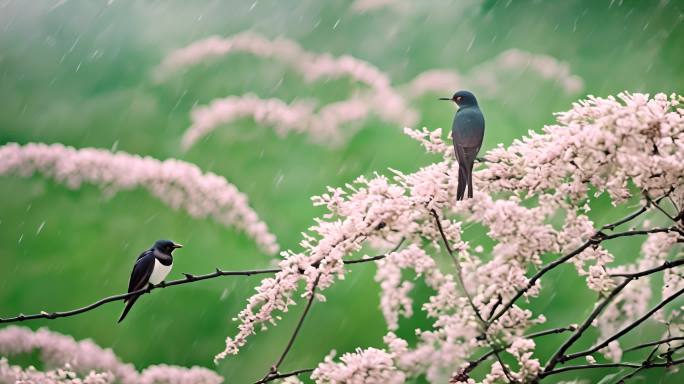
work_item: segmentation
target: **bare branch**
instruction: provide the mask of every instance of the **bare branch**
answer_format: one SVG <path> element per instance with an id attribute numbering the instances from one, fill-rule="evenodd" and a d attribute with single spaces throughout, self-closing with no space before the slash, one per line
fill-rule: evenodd
<path id="1" fill-rule="evenodd" d="M 684 363 L 684 358 L 660 363 L 641 364 L 635 363 L 615 363 L 593 364 L 578 365 L 565 367 L 553 370 L 543 375 L 545 377 L 556 374 L 569 371 L 587 369 L 594 369 L 618 367 L 624 367 L 635 368 L 641 370 L 656 368 L 665 368 Z"/>
<path id="2" fill-rule="evenodd" d="M 618 286 L 601 302 L 575 331 L 559 348 L 550 359 L 543 371 L 541 377 L 545 376 L 549 372 L 551 372 L 558 363 L 566 360 L 564 354 L 569 347 L 582 336 L 583 332 L 586 331 L 594 320 L 605 308 L 627 285 L 633 279 L 627 279 Z"/>
<path id="3" fill-rule="evenodd" d="M 301 369 L 293 371 L 282 373 L 276 374 L 271 376 L 267 379 L 256 382 L 256 384 L 269 382 L 272 381 L 281 379 L 293 376 L 297 376 L 301 374 L 314 372 L 315 368 L 308 368 L 306 369 Z"/>
<path id="4" fill-rule="evenodd" d="M 305 319 L 309 312 L 315 297 L 315 291 L 319 281 L 320 275 L 317 276 L 309 293 L 309 297 L 305 308 L 285 348 L 276 363 L 271 368 L 269 372 L 260 380 L 254 384 L 259 384 L 269 382 L 278 378 L 279 375 L 278 370 L 292 347 L 297 337 Z"/>
<path id="5" fill-rule="evenodd" d="M 643 276 L 649 275 L 656 272 L 663 270 L 668 269 L 684 264 L 684 258 L 680 258 L 672 261 L 665 261 L 662 265 L 646 270 L 635 273 L 629 273 L 611 274 L 610 277 L 621 277 L 632 278 L 637 279 Z"/>
<path id="6" fill-rule="evenodd" d="M 650 346 L 658 346 L 662 344 L 666 344 L 673 341 L 677 341 L 684 340 L 684 337 L 671 337 L 664 339 L 641 344 L 625 349 L 624 350 L 625 353 L 640 349 L 646 348 Z"/>
<path id="7" fill-rule="evenodd" d="M 672 301 L 674 300 L 684 293 L 684 287 L 678 291 L 663 300 L 645 314 L 607 339 L 595 346 L 587 350 L 569 355 L 564 359 L 566 361 L 591 354 L 607 346 L 611 342 L 621 337 L 652 316 L 656 312 Z M 630 280 L 628 279 L 624 284 Z"/>
<path id="8" fill-rule="evenodd" d="M 191 283 L 204 280 L 227 276 L 248 276 L 264 274 L 272 274 L 281 271 L 277 268 L 267 269 L 260 269 L 237 271 L 226 271 L 217 268 L 215 272 L 199 275 L 184 274 L 184 278 L 149 286 L 137 291 L 106 297 L 86 306 L 66 311 L 52 312 L 42 311 L 39 313 L 27 315 L 22 314 L 12 317 L 4 318 L 0 318 L 0 323 L 9 323 L 40 319 L 53 319 L 74 316 L 97 308 L 107 303 L 123 300 L 136 295 L 148 293 L 156 289 Z M 372 257 L 348 260 L 344 261 L 344 264 L 356 264 L 376 261 L 385 258 L 387 254 L 383 254 Z"/>

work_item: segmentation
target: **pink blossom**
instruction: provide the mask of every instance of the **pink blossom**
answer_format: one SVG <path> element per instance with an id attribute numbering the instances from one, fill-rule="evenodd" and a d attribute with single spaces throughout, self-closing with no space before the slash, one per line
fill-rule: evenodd
<path id="1" fill-rule="evenodd" d="M 297 42 L 281 37 L 270 40 L 260 35 L 249 32 L 245 32 L 225 38 L 215 36 L 195 42 L 170 54 L 162 62 L 156 72 L 160 79 L 172 72 L 198 63 L 210 58 L 224 56 L 233 53 L 248 53 L 259 57 L 275 59 L 291 67 L 303 75 L 308 82 L 323 79 L 349 77 L 353 80 L 367 85 L 370 89 L 366 98 L 371 110 L 385 120 L 407 125 L 413 124 L 417 119 L 417 113 L 407 106 L 405 99 L 392 87 L 389 76 L 371 63 L 348 55 L 335 57 L 327 53 L 315 53 L 304 50 Z"/>
<path id="2" fill-rule="evenodd" d="M 464 74 L 452 69 L 430 69 L 419 74 L 400 88 L 412 99 L 418 98 L 428 93 L 435 93 L 448 96 L 458 89 L 471 88 L 479 90 L 481 95 L 492 98 L 497 96 L 500 91 L 499 83 L 513 71 L 524 71 L 528 70 L 544 79 L 554 81 L 568 94 L 573 95 L 581 91 L 584 87 L 582 78 L 571 72 L 568 64 L 548 55 L 536 54 L 518 49 L 511 49 L 501 53 L 493 59 L 480 63 L 472 70 Z"/>
<path id="3" fill-rule="evenodd" d="M 170 159 L 163 161 L 120 152 L 114 153 L 106 150 L 91 148 L 78 149 L 57 144 L 30 143 L 22 146 L 14 143 L 10 143 L 0 147 L 0 175 L 16 175 L 28 177 L 35 173 L 48 177 L 73 189 L 79 188 L 84 182 L 100 186 L 106 194 L 113 194 L 121 190 L 127 190 L 142 187 L 174 209 L 183 209 L 192 216 L 198 218 L 210 217 L 227 227 L 232 226 L 245 232 L 265 251 L 272 254 L 278 250 L 275 236 L 270 233 L 266 225 L 249 206 L 247 197 L 224 178 L 212 173 L 204 173 L 195 165 L 178 160 Z"/>
<path id="4" fill-rule="evenodd" d="M 263 99 L 251 94 L 240 96 L 233 96 L 212 100 L 208 106 L 195 107 L 191 114 L 192 124 L 185 133 L 182 140 L 183 147 L 187 150 L 200 139 L 221 125 L 230 123 L 240 118 L 251 117 L 259 124 L 273 126 L 278 135 L 284 136 L 291 132 L 308 134 L 313 142 L 333 147 L 342 144 L 354 131 L 361 121 L 365 120 L 375 111 L 382 110 L 386 119 L 398 124 L 414 120 L 413 116 L 405 111 L 394 111 L 390 108 L 402 108 L 401 105 L 393 107 L 372 94 L 361 94 L 346 100 L 328 104 L 314 112 L 315 103 L 307 101 L 298 101 L 288 104 L 279 99 Z"/>
<path id="5" fill-rule="evenodd" d="M 145 384 L 163 383 L 167 384 L 220 383 L 224 380 L 211 370 L 199 367 L 185 368 L 165 365 L 151 366 L 139 373 L 132 364 L 122 362 L 111 349 L 103 349 L 89 339 L 77 341 L 70 337 L 42 328 L 34 332 L 28 328 L 11 326 L 0 330 L 0 355 L 7 356 L 30 353 L 35 350 L 40 350 L 40 356 L 48 371 L 40 372 L 32 368 L 25 369 L 10 365 L 6 358 L 0 359 L 0 381 L 25 380 L 30 382 L 67 383 L 75 384 L 86 383 L 98 384 L 115 382 Z"/>
<path id="6" fill-rule="evenodd" d="M 657 197 L 667 191 L 677 204 L 684 202 L 684 146 L 684 110 L 678 107 L 678 97 L 622 94 L 618 100 L 593 98 L 575 104 L 571 110 L 558 115 L 558 122 L 505 148 L 501 146 L 486 153 L 486 160 L 475 173 L 475 197 L 454 203 L 458 166 L 441 130 L 404 130 L 431 152 L 441 155 L 441 160 L 409 173 L 390 170 L 391 177 L 378 174 L 360 177 L 343 187 L 329 187 L 326 193 L 313 198 L 314 204 L 327 210 L 303 236 L 300 250 L 283 252 L 282 270 L 272 278 L 265 279 L 240 313 L 237 336 L 228 339 L 226 349 L 217 358 L 238 352 L 260 325 L 276 324 L 281 314 L 294 304 L 300 281 L 306 282 L 305 296 L 309 296 L 315 280 L 320 294 L 348 273 L 343 263 L 345 257 L 359 251 L 365 244 L 382 252 L 393 248 L 404 238 L 404 248 L 387 254 L 380 264 L 376 278 L 382 287 L 381 307 L 390 331 L 399 328 L 399 316 L 412 316 L 411 283 L 402 279 L 400 270 L 409 268 L 422 275 L 434 292 L 420 307 L 431 323 L 428 329 L 414 330 L 419 340 L 412 346 L 390 333 L 384 340 L 388 350 L 368 349 L 349 354 L 336 363 L 330 357 L 319 366 L 314 376 L 324 382 L 356 379 L 364 369 L 370 377 L 390 381 L 424 375 L 430 382 L 444 382 L 480 349 L 488 346 L 478 315 L 490 313 L 497 305 L 513 298 L 520 289 L 529 287 L 531 270 L 540 270 L 543 254 L 567 254 L 596 235 L 587 200 L 590 188 L 607 195 L 615 205 L 627 202 L 636 190 L 626 187 L 632 183 L 642 193 Z M 507 343 L 507 352 L 518 364 L 507 368 L 495 362 L 483 382 L 504 381 L 506 370 L 522 381 L 537 375 L 541 368 L 538 360 L 532 357 L 536 344 L 522 337 L 532 326 L 546 322 L 546 316 L 514 304 L 486 329 L 486 338 Z M 615 286 L 616 278 L 609 276 L 617 270 L 636 270 L 662 262 L 681 235 L 671 234 L 650 236 L 642 249 L 643 260 L 633 266 L 599 246 L 586 248 L 570 259 L 577 274 L 587 278 L 587 288 L 603 294 Z M 603 337 L 644 312 L 650 290 L 647 277 L 632 282 L 595 323 Z M 462 271 L 463 288 L 453 274 L 440 271 L 430 259 L 439 255 L 443 240 L 431 211 L 437 212 L 444 234 Z M 483 226 L 487 232 L 487 243 L 461 237 L 462 228 L 474 224 Z M 535 300 L 543 285 L 538 281 L 526 290 L 522 300 Z M 611 358 L 620 358 L 620 344 L 612 343 L 602 352 Z M 486 244 L 485 257 L 471 253 Z"/>
<path id="7" fill-rule="evenodd" d="M 400 384 L 405 382 L 405 375 L 394 366 L 392 354 L 380 349 L 369 348 L 364 350 L 358 349 L 353 353 L 347 353 L 341 356 L 340 363 L 334 363 L 331 356 L 326 357 L 325 361 L 319 365 L 313 373 L 312 377 L 317 383 L 328 384 Z"/>

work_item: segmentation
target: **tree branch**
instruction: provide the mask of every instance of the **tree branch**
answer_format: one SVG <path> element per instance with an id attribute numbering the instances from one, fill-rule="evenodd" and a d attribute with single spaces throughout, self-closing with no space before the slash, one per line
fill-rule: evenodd
<path id="1" fill-rule="evenodd" d="M 267 379 L 263 379 L 255 383 L 257 384 L 262 383 L 266 383 L 272 381 L 289 377 L 293 376 L 297 376 L 301 374 L 314 372 L 315 368 L 309 368 L 305 369 L 301 369 L 293 371 L 282 373 L 276 374 L 271 376 Z"/>
<path id="2" fill-rule="evenodd" d="M 320 275 L 318 275 L 315 280 L 311 289 L 309 297 L 305 308 L 285 348 L 276 363 L 271 368 L 269 372 L 260 380 L 254 383 L 259 384 L 265 383 L 279 378 L 278 370 L 289 352 L 295 341 L 306 317 L 308 314 L 315 297 L 315 291 L 319 281 Z"/>
<path id="3" fill-rule="evenodd" d="M 658 346 L 662 344 L 666 344 L 673 341 L 677 341 L 684 340 L 684 337 L 671 337 L 664 339 L 641 344 L 625 349 L 624 350 L 625 353 L 640 349 L 646 348 L 650 346 Z"/>
<path id="4" fill-rule="evenodd" d="M 487 328 L 502 316 L 514 305 L 517 300 L 525 294 L 528 290 L 532 288 L 541 277 L 550 271 L 581 253 L 590 246 L 599 244 L 604 241 L 622 237 L 648 234 L 652 233 L 665 232 L 672 230 L 672 228 L 656 228 L 647 230 L 635 230 L 606 235 L 599 229 L 594 235 L 571 252 L 553 261 L 545 266 L 532 276 L 525 287 L 518 290 L 514 296 L 491 318 L 487 322 Z M 638 215 L 632 214 L 627 217 L 636 218 Z M 625 223 L 624 218 L 617 223 Z M 638 212 L 644 213 L 641 208 Z M 615 223 L 606 225 L 609 227 Z"/>
<path id="5" fill-rule="evenodd" d="M 552 334 L 556 334 L 565 332 L 570 331 L 574 331 L 577 327 L 570 326 L 566 327 L 562 327 L 554 328 L 538 332 L 528 334 L 521 337 L 525 338 L 532 339 Z M 494 349 L 491 349 L 485 353 L 475 360 L 474 361 L 470 361 L 468 365 L 457 374 L 463 375 L 467 375 L 483 362 L 493 355 L 494 355 L 495 351 Z M 505 346 L 497 348 L 497 352 L 502 352 L 512 344 L 508 342 Z"/>
<path id="6" fill-rule="evenodd" d="M 593 364 L 578 365 L 565 367 L 553 370 L 544 375 L 548 376 L 564 372 L 576 370 L 587 369 L 594 369 L 618 367 L 624 367 L 635 368 L 639 370 L 643 370 L 655 368 L 672 367 L 670 366 L 678 365 L 684 363 L 684 358 L 680 359 L 659 363 L 650 363 L 645 365 L 636 363 L 615 363 Z"/>
<path id="7" fill-rule="evenodd" d="M 455 265 L 457 279 L 470 306 L 476 315 L 482 329 L 483 334 L 482 335 L 492 349 L 492 352 L 500 364 L 505 375 L 509 382 L 513 383 L 517 382 L 512 376 L 500 356 L 497 348 L 489 338 L 486 333 L 486 329 L 487 323 L 481 315 L 479 311 L 467 289 L 463 278 L 462 269 L 458 260 L 454 254 L 442 226 L 440 218 L 435 209 L 431 209 L 430 212 L 434 218 L 444 244 Z"/>
<path id="8" fill-rule="evenodd" d="M 184 273 L 184 278 L 149 286 L 139 290 L 128 293 L 120 294 L 107 297 L 85 306 L 71 310 L 54 312 L 41 311 L 40 313 L 26 315 L 22 314 L 12 317 L 4 318 L 0 318 L 0 323 L 9 323 L 40 319 L 54 319 L 73 316 L 95 309 L 107 303 L 123 300 L 135 295 L 149 293 L 154 290 L 159 288 L 163 288 L 226 276 L 248 276 L 264 274 L 271 274 L 279 272 L 280 268 L 247 270 L 239 271 L 226 271 L 217 268 L 215 272 L 199 275 L 195 275 Z M 348 260 L 344 260 L 344 264 L 356 264 L 376 261 L 385 258 L 387 254 L 383 254 L 372 257 Z M 397 248 L 387 253 L 394 252 Z"/>
<path id="9" fill-rule="evenodd" d="M 560 362 L 565 361 L 564 353 L 571 345 L 581 337 L 584 331 L 586 331 L 594 320 L 605 308 L 633 279 L 628 278 L 618 286 L 597 306 L 594 309 L 591 313 L 585 320 L 575 331 L 558 349 L 550 359 L 540 376 L 540 377 L 544 377 Z"/>
<path id="10" fill-rule="evenodd" d="M 684 264 L 684 258 L 680 258 L 672 261 L 666 261 L 661 265 L 657 267 L 635 273 L 627 273 L 611 274 L 610 277 L 623 277 L 637 279 L 644 276 L 663 270 L 668 269 Z"/>
<path id="11" fill-rule="evenodd" d="M 569 355 L 564 360 L 566 361 L 591 354 L 607 346 L 611 342 L 621 337 L 652 316 L 656 312 L 669 303 L 684 293 L 684 287 L 662 301 L 642 316 L 607 339 L 595 346 L 589 349 Z M 626 282 L 631 280 L 627 279 Z"/>

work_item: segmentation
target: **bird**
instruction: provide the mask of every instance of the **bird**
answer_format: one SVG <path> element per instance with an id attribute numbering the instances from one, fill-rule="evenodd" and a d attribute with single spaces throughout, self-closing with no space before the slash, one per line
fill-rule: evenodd
<path id="1" fill-rule="evenodd" d="M 463 200 L 467 186 L 468 190 L 467 198 L 472 198 L 473 194 L 472 175 L 474 162 L 483 142 L 485 127 L 484 115 L 480 109 L 476 98 L 473 93 L 465 90 L 457 91 L 452 97 L 442 97 L 438 99 L 442 100 L 451 101 L 457 104 L 459 108 L 454 117 L 452 127 L 452 137 L 455 154 L 459 165 L 459 171 L 457 193 L 457 201 Z"/>
<path id="2" fill-rule="evenodd" d="M 169 240 L 157 240 L 151 248 L 142 252 L 138 257 L 133 268 L 129 282 L 128 293 L 135 292 L 147 287 L 148 284 L 155 285 L 161 283 L 172 269 L 173 261 L 172 252 L 178 248 L 182 248 L 182 245 Z M 126 316 L 136 301 L 142 293 L 130 296 L 124 300 L 125 307 L 118 321 L 119 324 Z"/>

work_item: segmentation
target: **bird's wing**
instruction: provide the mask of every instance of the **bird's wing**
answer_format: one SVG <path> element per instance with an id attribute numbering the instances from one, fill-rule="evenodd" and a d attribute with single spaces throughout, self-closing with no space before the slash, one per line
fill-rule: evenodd
<path id="1" fill-rule="evenodd" d="M 479 109 L 480 108 L 464 108 L 457 113 L 453 121 L 452 132 L 454 143 L 464 148 L 479 148 L 483 141 L 485 124 L 484 123 L 484 117 Z"/>
<path id="2" fill-rule="evenodd" d="M 151 250 L 149 250 L 142 253 L 138 258 L 134 266 L 129 282 L 128 292 L 136 291 L 144 288 L 147 284 L 154 268 L 155 258 Z"/>

